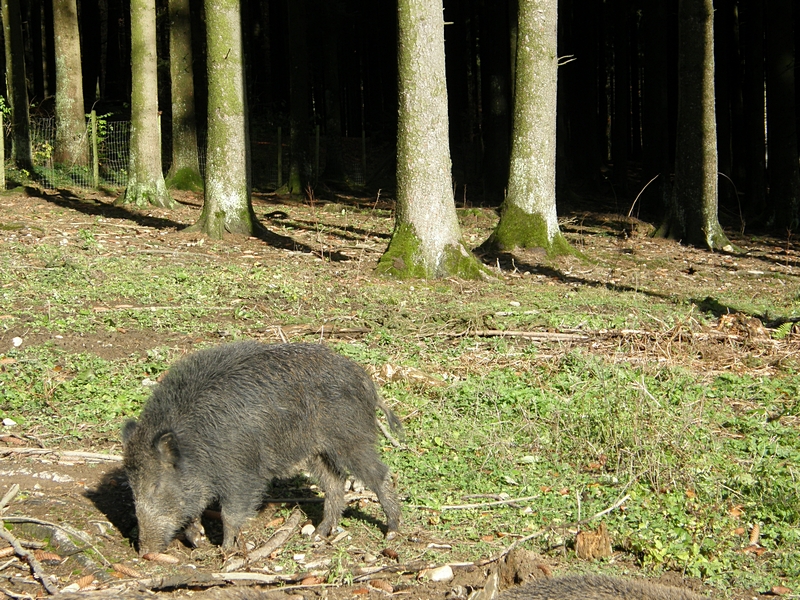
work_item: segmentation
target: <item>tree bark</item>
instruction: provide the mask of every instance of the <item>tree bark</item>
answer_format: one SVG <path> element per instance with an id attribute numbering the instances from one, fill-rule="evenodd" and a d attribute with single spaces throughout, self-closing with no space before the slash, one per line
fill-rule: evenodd
<path id="1" fill-rule="evenodd" d="M 519 0 L 517 53 L 512 143 L 507 195 L 499 223 L 490 237 L 483 245 L 483 249 L 511 250 L 516 247 L 542 247 L 551 255 L 574 252 L 559 230 L 556 211 L 556 117 L 557 95 L 557 0 Z"/>
<path id="2" fill-rule="evenodd" d="M 800 169 L 798 165 L 797 122 L 795 111 L 795 69 L 792 18 L 793 4 L 791 0 L 771 0 L 765 5 L 766 29 L 767 132 L 768 157 L 769 197 L 772 222 L 776 230 L 783 232 L 787 229 L 796 231 L 800 225 Z"/>
<path id="3" fill-rule="evenodd" d="M 132 72 L 130 157 L 128 187 L 118 202 L 143 207 L 153 205 L 173 208 L 174 202 L 167 189 L 162 171 L 157 92 L 156 24 L 155 0 L 131 0 L 131 68 Z"/>
<path id="4" fill-rule="evenodd" d="M 614 106 L 611 133 L 612 137 L 611 152 L 612 156 L 614 181 L 622 195 L 627 195 L 628 181 L 628 160 L 630 140 L 630 82 L 629 0 L 616 0 L 614 14 Z"/>
<path id="5" fill-rule="evenodd" d="M 397 207 L 395 228 L 389 246 L 378 264 L 378 271 L 400 277 L 440 277 L 453 275 L 468 278 L 486 276 L 486 270 L 463 245 L 453 195 L 448 130 L 448 111 L 444 48 L 444 29 L 442 0 L 398 0 L 398 80 Z"/>
<path id="6" fill-rule="evenodd" d="M 325 178 L 330 181 L 341 182 L 345 180 L 344 166 L 342 156 L 343 146 L 342 141 L 339 66 L 339 33 L 341 25 L 340 2 L 324 1 L 324 9 L 326 18 L 325 31 L 323 38 L 325 87 L 324 91 L 326 122 L 326 151 Z"/>
<path id="7" fill-rule="evenodd" d="M 743 105 L 745 148 L 745 164 L 746 182 L 745 193 L 750 215 L 764 215 L 767 208 L 766 201 L 766 160 L 765 103 L 764 40 L 763 5 L 758 2 L 749 2 L 742 6 L 741 20 L 742 26 L 742 38 L 744 42 L 744 58 Z"/>
<path id="8" fill-rule="evenodd" d="M 670 181 L 669 130 L 668 113 L 669 82 L 667 28 L 668 18 L 666 2 L 651 2 L 644 5 L 642 11 L 642 37 L 644 60 L 644 71 L 642 89 L 643 185 L 653 181 L 642 194 L 641 204 L 657 214 L 668 210 L 671 190 Z"/>
<path id="9" fill-rule="evenodd" d="M 205 0 L 207 48 L 208 110 L 208 134 L 205 179 L 205 200 L 200 219 L 189 229 L 203 232 L 215 239 L 221 239 L 227 233 L 253 235 L 260 230 L 251 203 L 248 184 L 248 138 L 246 128 L 246 113 L 240 7 L 239 0 Z"/>
<path id="10" fill-rule="evenodd" d="M 89 161 L 88 142 L 85 114 L 81 57 L 81 48 L 76 0 L 53 0 L 53 11 L 56 82 L 55 104 L 56 108 L 56 137 L 54 151 L 54 163 L 67 166 L 87 165 Z"/>
<path id="11" fill-rule="evenodd" d="M 295 195 L 302 194 L 307 183 L 305 167 L 308 156 L 308 65 L 306 35 L 306 21 L 307 15 L 306 0 L 292 0 L 288 3 L 289 23 L 288 45 L 290 69 L 290 166 L 288 184 L 288 193 Z"/>
<path id="12" fill-rule="evenodd" d="M 484 198 L 487 204 L 499 205 L 504 200 L 508 175 L 508 163 L 510 147 L 511 99 L 511 69 L 509 19 L 509 0 L 501 0 L 497 2 L 484 2 L 482 42 L 481 46 L 482 120 L 481 128 L 484 148 L 483 157 L 483 172 Z"/>
<path id="13" fill-rule="evenodd" d="M 18 168 L 26 170 L 33 176 L 34 170 L 31 151 L 29 116 L 29 107 L 24 59 L 24 51 L 19 0 L 2 0 L 2 14 L 4 29 L 6 64 L 6 77 L 8 89 L 7 95 L 12 121 L 12 159 Z"/>
<path id="14" fill-rule="evenodd" d="M 169 0 L 170 34 L 170 63 L 172 107 L 172 162 L 168 178 L 169 187 L 187 190 L 201 190 L 203 184 L 199 166 L 195 112 L 191 18 L 189 0 Z"/>
<path id="15" fill-rule="evenodd" d="M 713 250 L 734 250 L 718 222 L 717 203 L 717 145 L 714 87 L 713 12 L 712 0 L 679 0 L 679 76 L 675 179 L 671 211 L 656 235 L 672 237 Z"/>

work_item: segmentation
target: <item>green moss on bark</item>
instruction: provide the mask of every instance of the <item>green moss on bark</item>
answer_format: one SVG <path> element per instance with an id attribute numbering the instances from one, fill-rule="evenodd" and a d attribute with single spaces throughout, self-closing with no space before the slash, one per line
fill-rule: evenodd
<path id="1" fill-rule="evenodd" d="M 203 180 L 199 173 L 192 168 L 185 167 L 178 170 L 167 179 L 167 185 L 170 189 L 174 189 L 199 192 L 203 190 Z"/>
<path id="2" fill-rule="evenodd" d="M 548 239 L 548 229 L 544 218 L 537 214 L 528 213 L 512 203 L 506 203 L 503 208 L 502 215 L 495 230 L 487 241 L 483 244 L 483 248 L 487 250 L 510 251 L 516 248 L 544 248 L 548 256 L 565 255 L 581 256 L 580 252 L 573 248 L 560 232 L 556 233 L 552 240 Z"/>
<path id="3" fill-rule="evenodd" d="M 473 255 L 462 244 L 446 246 L 439 262 L 435 265 L 426 265 L 421 250 L 421 242 L 415 233 L 411 224 L 403 223 L 396 227 L 388 248 L 380 260 L 376 269 L 378 273 L 402 279 L 415 278 L 425 279 L 450 276 L 465 279 L 485 279 L 493 277 L 488 269 Z"/>
<path id="4" fill-rule="evenodd" d="M 150 206 L 157 206 L 163 208 L 174 208 L 176 203 L 169 193 L 163 180 L 154 182 L 140 182 L 134 179 L 128 184 L 124 193 L 115 201 L 115 205 L 131 204 L 139 208 L 146 208 Z"/>
<path id="5" fill-rule="evenodd" d="M 379 261 L 376 272 L 403 279 L 408 278 L 426 278 L 432 275 L 426 269 L 423 263 L 418 257 L 421 244 L 411 225 L 407 223 L 403 223 L 395 228 L 389 246 Z"/>

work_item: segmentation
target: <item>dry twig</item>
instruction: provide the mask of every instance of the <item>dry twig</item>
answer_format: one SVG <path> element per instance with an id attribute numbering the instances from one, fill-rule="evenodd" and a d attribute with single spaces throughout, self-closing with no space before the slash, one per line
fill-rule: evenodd
<path id="1" fill-rule="evenodd" d="M 35 578 L 37 578 L 48 593 L 54 595 L 58 593 L 59 589 L 51 583 L 38 560 L 34 557 L 33 553 L 24 549 L 17 539 L 10 531 L 6 530 L 2 519 L 0 521 L 0 537 L 7 541 L 14 549 L 17 555 L 27 561 L 30 566 Z"/>
<path id="2" fill-rule="evenodd" d="M 302 511 L 294 510 L 284 524 L 279 528 L 275 532 L 265 544 L 248 553 L 246 557 L 233 560 L 224 567 L 225 572 L 229 573 L 243 567 L 248 564 L 258 559 L 269 556 L 273 552 L 279 548 L 285 543 L 298 527 L 303 517 Z"/>

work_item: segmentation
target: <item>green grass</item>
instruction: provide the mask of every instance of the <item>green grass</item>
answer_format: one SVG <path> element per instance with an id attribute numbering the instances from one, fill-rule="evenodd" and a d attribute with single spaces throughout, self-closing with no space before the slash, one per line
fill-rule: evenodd
<path id="1" fill-rule="evenodd" d="M 433 531 L 432 536 L 452 542 L 455 556 L 478 558 L 492 555 L 511 542 L 506 534 L 524 535 L 552 527 L 531 545 L 542 552 L 565 546 L 570 553 L 574 530 L 569 524 L 602 511 L 627 494 L 624 507 L 603 517 L 618 549 L 627 551 L 644 569 L 672 569 L 703 578 L 722 589 L 800 585 L 800 434 L 800 379 L 794 363 L 771 365 L 770 377 L 757 375 L 768 360 L 754 355 L 742 358 L 753 373 L 712 373 L 664 362 L 634 361 L 636 344 L 621 341 L 618 354 L 593 350 L 589 345 L 564 347 L 503 338 L 475 338 L 474 330 L 650 330 L 668 338 L 669 331 L 712 323 L 717 315 L 697 302 L 712 292 L 686 297 L 668 290 L 619 289 L 602 281 L 563 281 L 533 272 L 518 283 L 400 282 L 372 278 L 369 266 L 360 271 L 289 254 L 279 261 L 241 261 L 232 245 L 210 244 L 202 250 L 224 258 L 148 253 L 114 243 L 102 225 L 85 228 L 62 245 L 57 236 L 38 243 L 8 242 L 0 259 L 0 327 L 7 331 L 24 325 L 25 335 L 41 340 L 0 354 L 0 417 L 10 417 L 46 442 L 80 445 L 85 442 L 117 448 L 120 423 L 138 413 L 150 392 L 142 380 L 156 378 L 180 355 L 180 349 L 161 344 L 160 334 L 185 334 L 202 340 L 197 346 L 259 335 L 274 325 L 337 323 L 342 326 L 366 326 L 371 331 L 356 342 L 331 342 L 337 350 L 365 365 L 415 367 L 446 382 L 441 387 L 401 380 L 386 384 L 381 391 L 405 422 L 407 447 L 399 450 L 384 444 L 383 455 L 397 476 L 406 504 L 404 529 Z M 51 341 L 56 334 L 88 335 L 121 330 L 152 333 L 153 348 L 114 360 L 62 350 Z M 786 289 L 760 298 L 746 297 L 735 289 L 712 296 L 720 304 L 767 314 L 789 314 L 799 306 L 797 289 Z M 482 501 L 464 497 L 476 494 L 506 494 L 510 497 L 537 497 L 519 506 L 440 511 L 441 507 Z M 755 523 L 761 528 L 762 555 L 741 552 Z M 335 580 L 347 577 L 345 566 L 330 575 Z M 418 558 L 443 559 L 433 549 Z M 675 351 L 694 352 L 690 344 Z"/>

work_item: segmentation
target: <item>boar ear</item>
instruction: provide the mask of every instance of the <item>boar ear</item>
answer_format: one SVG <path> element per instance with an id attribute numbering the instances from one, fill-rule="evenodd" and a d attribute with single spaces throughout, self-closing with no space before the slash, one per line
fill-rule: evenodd
<path id="1" fill-rule="evenodd" d="M 167 464 L 176 465 L 180 457 L 180 454 L 176 437 L 173 432 L 165 432 L 156 440 L 155 447 L 162 462 Z"/>
<path id="2" fill-rule="evenodd" d="M 129 419 L 124 423 L 122 430 L 122 439 L 123 447 L 127 445 L 137 426 L 137 422 L 133 419 Z"/>

